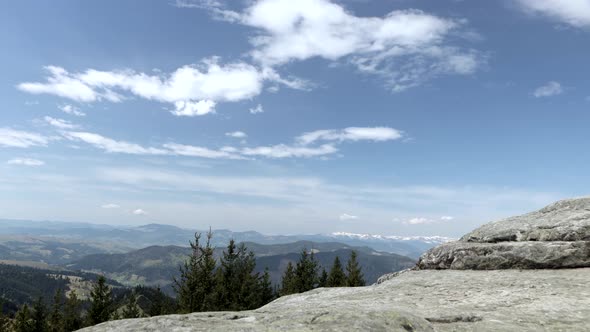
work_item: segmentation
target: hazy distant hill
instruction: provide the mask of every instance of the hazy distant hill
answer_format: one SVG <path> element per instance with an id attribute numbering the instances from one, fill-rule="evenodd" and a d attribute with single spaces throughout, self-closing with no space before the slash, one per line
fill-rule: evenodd
<path id="1" fill-rule="evenodd" d="M 137 249 L 155 245 L 176 245 L 185 246 L 197 230 L 180 228 L 168 225 L 152 224 L 135 227 L 120 227 L 79 223 L 45 222 L 14 220 L 0 220 L 0 237 L 11 237 L 23 235 L 36 238 L 40 237 L 51 238 L 56 241 L 66 239 L 71 242 L 78 242 L 98 244 L 97 252 L 121 252 L 124 247 Z M 342 233 L 307 235 L 265 235 L 254 231 L 240 232 L 233 232 L 229 230 L 214 230 L 213 245 L 218 246 L 224 246 L 232 238 L 239 242 L 253 242 L 263 244 L 273 244 L 290 243 L 303 240 L 318 242 L 337 242 L 355 246 L 368 246 L 379 251 L 385 251 L 416 258 L 423 252 L 450 239 L 442 237 L 412 237 L 380 236 L 361 234 Z M 12 257 L 0 256 L 1 259 L 16 259 Z M 0 245 L 6 245 L 1 240 Z M 0 246 L 0 255 L 3 250 Z"/>
<path id="2" fill-rule="evenodd" d="M 375 251 L 367 247 L 354 247 L 339 243 L 316 243 L 308 241 L 300 241 L 295 243 L 271 245 L 265 245 L 248 242 L 247 247 L 254 252 L 257 257 L 257 271 L 262 272 L 268 266 L 274 283 L 278 281 L 289 261 L 296 262 L 299 258 L 299 253 L 305 248 L 314 250 L 317 259 L 323 266 L 330 267 L 335 257 L 339 256 L 343 261 L 347 260 L 352 249 L 357 250 L 359 261 L 364 271 L 368 283 L 373 283 L 381 275 L 413 266 L 416 262 L 410 258 L 395 254 Z M 109 277 L 122 283 L 129 285 L 139 284 L 164 286 L 170 283 L 173 276 L 178 275 L 178 268 L 190 252 L 190 248 L 174 246 L 153 246 L 123 254 L 96 254 L 87 256 L 77 261 L 67 265 L 67 269 L 90 271 L 104 273 Z M 224 247 L 217 247 L 215 253 L 218 258 L 223 251 Z"/>

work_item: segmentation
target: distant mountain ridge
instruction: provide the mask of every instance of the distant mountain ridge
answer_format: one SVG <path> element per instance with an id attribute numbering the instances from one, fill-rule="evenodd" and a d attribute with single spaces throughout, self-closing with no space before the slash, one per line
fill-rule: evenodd
<path id="1" fill-rule="evenodd" d="M 156 245 L 175 245 L 186 246 L 196 231 L 204 234 L 206 230 L 186 229 L 171 225 L 155 224 L 150 224 L 139 226 L 118 226 L 48 221 L 0 220 L 0 240 L 4 234 L 12 236 L 18 235 L 75 240 L 87 242 L 106 243 L 112 243 L 117 248 L 126 248 L 138 249 Z M 226 229 L 214 230 L 213 246 L 225 246 L 231 238 L 239 242 L 253 242 L 261 244 L 273 244 L 290 243 L 304 240 L 316 242 L 339 242 L 354 246 L 369 246 L 375 250 L 389 252 L 416 258 L 425 251 L 441 243 L 448 242 L 450 238 L 435 236 L 426 237 L 420 236 L 411 237 L 405 236 L 387 236 L 338 232 L 330 234 L 294 235 L 265 235 L 255 231 L 234 232 Z M 104 252 L 120 252 L 121 250 L 116 249 Z M 0 257 L 0 259 L 13 259 L 8 257 Z"/>

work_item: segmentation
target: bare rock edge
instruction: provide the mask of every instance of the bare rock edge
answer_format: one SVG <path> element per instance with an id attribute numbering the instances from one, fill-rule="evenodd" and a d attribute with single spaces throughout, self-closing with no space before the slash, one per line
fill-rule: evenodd
<path id="1" fill-rule="evenodd" d="M 241 312 L 218 312 L 163 316 L 139 319 L 112 321 L 88 328 L 83 331 L 588 331 L 590 316 L 590 197 L 561 201 L 535 212 L 487 224 L 467 234 L 458 241 L 444 244 L 432 249 L 423 255 L 414 269 L 383 276 L 376 285 L 366 287 L 319 289 L 304 293 L 283 297 L 257 310 Z"/>

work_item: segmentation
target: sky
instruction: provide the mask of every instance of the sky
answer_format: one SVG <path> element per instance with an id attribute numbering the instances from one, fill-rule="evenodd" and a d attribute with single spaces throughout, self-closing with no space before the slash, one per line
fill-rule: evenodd
<path id="1" fill-rule="evenodd" d="M 121 225 L 160 223 L 202 229 L 254 230 L 271 234 L 350 232 L 389 235 L 428 235 L 459 236 L 486 222 L 535 210 L 556 200 L 588 195 L 590 155 L 590 93 L 588 63 L 590 56 L 590 0 L 500 0 L 496 1 L 424 0 L 159 0 L 49 1 L 16 0 L 3 2 L 0 12 L 0 95 L 0 218 L 86 222 Z"/>

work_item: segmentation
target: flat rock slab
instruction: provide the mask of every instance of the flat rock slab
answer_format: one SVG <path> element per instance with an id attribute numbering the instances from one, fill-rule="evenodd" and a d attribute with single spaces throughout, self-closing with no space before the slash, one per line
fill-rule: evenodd
<path id="1" fill-rule="evenodd" d="M 563 241 L 545 242 L 528 241 L 524 242 L 479 243 L 463 242 L 451 242 L 443 244 L 431 249 L 421 256 L 417 266 L 421 269 L 464 269 L 483 270 L 506 269 L 546 269 L 590 267 L 590 241 L 583 241 L 567 242 Z"/>
<path id="2" fill-rule="evenodd" d="M 590 317 L 590 268 L 577 269 L 545 270 L 506 270 L 484 271 L 460 270 L 425 270 L 402 273 L 380 284 L 368 287 L 320 289 L 281 298 L 262 308 L 253 311 L 161 316 L 157 317 L 107 322 L 84 330 L 97 332 L 110 331 L 377 331 L 587 331 Z"/>

